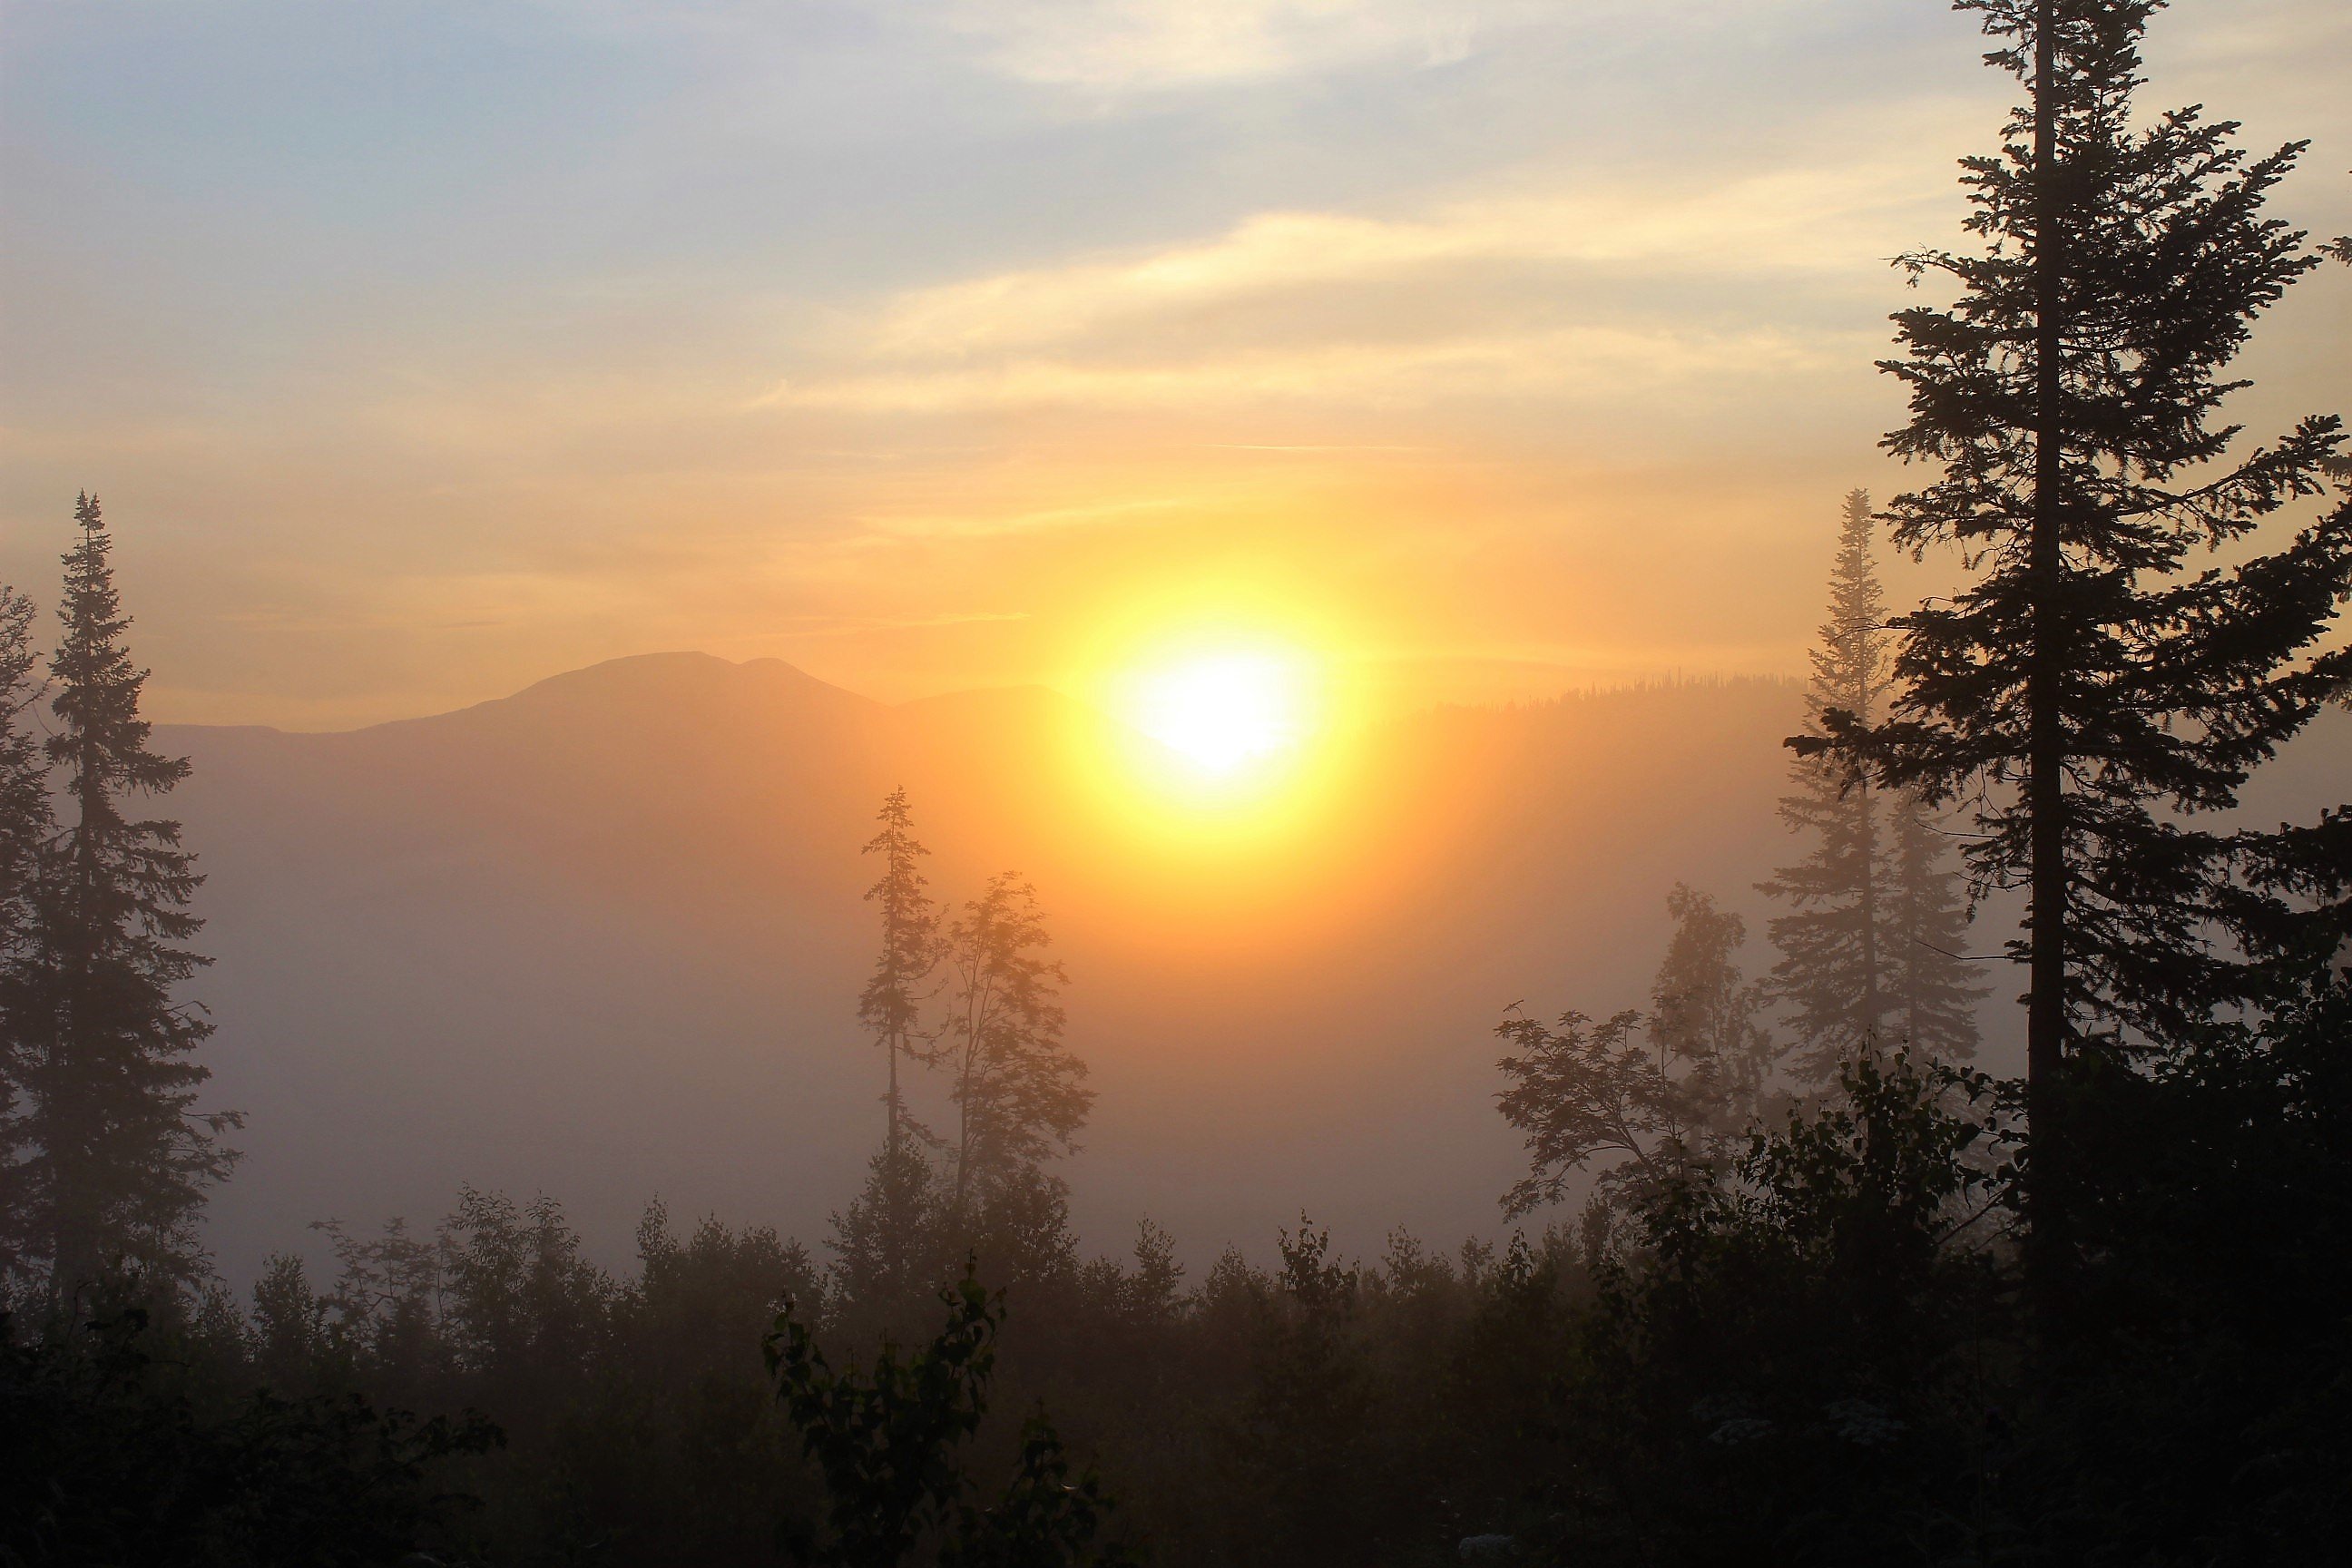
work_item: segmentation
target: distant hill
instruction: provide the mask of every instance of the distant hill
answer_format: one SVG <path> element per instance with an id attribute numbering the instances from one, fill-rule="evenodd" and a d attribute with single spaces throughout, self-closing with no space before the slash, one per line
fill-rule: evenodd
<path id="1" fill-rule="evenodd" d="M 461 711 L 335 734 L 165 726 L 157 740 L 195 763 L 176 802 L 204 868 L 215 1102 L 250 1111 L 245 1167 L 214 1202 L 213 1241 L 233 1278 L 320 1218 L 437 1217 L 460 1181 L 563 1198 L 603 1252 L 618 1253 L 643 1201 L 774 1222 L 813 1241 L 854 1188 L 879 1129 L 879 1062 L 853 1019 L 874 938 L 862 845 L 880 795 L 901 783 L 912 793 L 938 892 L 961 900 L 992 870 L 1018 868 L 1038 883 L 1070 972 L 1070 1039 L 1092 1065 L 1100 1104 L 1071 1176 L 1088 1243 L 1111 1249 L 1149 1213 L 1202 1265 L 1229 1238 L 1257 1247 L 1305 1206 L 1362 1248 L 1396 1223 L 1441 1239 L 1489 1231 L 1518 1152 L 1493 1113 L 1493 1023 L 1506 1004 L 1603 1010 L 1640 1001 L 1664 933 L 1664 893 L 1685 879 L 1761 915 L 1750 889 L 1789 849 L 1774 814 L 1799 689 L 1760 680 L 1667 686 L 1509 709 L 1435 710 L 1349 739 L 1342 778 L 1303 825 L 1276 837 L 1164 836 L 1102 781 L 1096 759 L 1138 742 L 1101 715 L 1043 689 L 980 691 L 887 707 L 772 661 L 667 654 L 607 662 Z"/>

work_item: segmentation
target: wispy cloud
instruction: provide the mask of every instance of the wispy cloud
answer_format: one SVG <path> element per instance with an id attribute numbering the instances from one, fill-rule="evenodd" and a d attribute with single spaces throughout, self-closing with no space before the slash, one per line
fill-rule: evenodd
<path id="1" fill-rule="evenodd" d="M 1254 215 L 1213 238 L 942 283 L 882 299 L 806 370 L 769 387 L 751 405 L 876 414 L 1058 406 L 1121 410 L 1313 400 L 1336 407 L 1419 406 L 1441 400 L 1600 393 L 1613 397 L 1857 363 L 1876 333 L 1865 313 L 1852 332 L 1826 332 L 1792 311 L 1804 291 L 1881 284 L 1885 259 L 1927 227 L 1916 156 L 1790 169 L 1668 190 L 1600 184 L 1453 200 L 1405 216 L 1296 211 Z M 1780 314 L 1692 308 L 1736 286 L 1773 295 Z"/>
<path id="2" fill-rule="evenodd" d="M 982 368 L 946 368 L 860 374 L 777 387 L 761 399 L 762 405 L 866 413 L 940 413 L 971 409 L 1069 407 L 1128 411 L 1171 407 L 1213 410 L 1248 402 L 1289 401 L 1335 407 L 1410 407 L 1446 400 L 1561 395 L 1616 397 L 1687 384 L 1701 378 L 1722 381 L 1849 365 L 1876 335 L 1801 334 L 1771 329 L 1737 333 L 1592 327 L 1507 336 L 1455 338 L 1410 346 L 1342 343 L 1261 353 L 1235 353 L 1192 363 L 1124 365 L 1023 358 Z"/>
<path id="3" fill-rule="evenodd" d="M 866 347 L 884 358 L 948 357 L 1075 340 L 1141 319 L 1198 311 L 1255 297 L 1400 280 L 1486 262 L 1641 269 L 1649 276 L 1765 270 L 1854 271 L 1892 255 L 1921 233 L 1918 161 L 1906 158 L 1769 173 L 1722 184 L 1674 191 L 1593 184 L 1568 191 L 1447 202 L 1423 216 L 1391 218 L 1333 213 L 1289 212 L 1255 215 L 1213 241 L 987 277 L 911 291 L 887 306 Z"/>

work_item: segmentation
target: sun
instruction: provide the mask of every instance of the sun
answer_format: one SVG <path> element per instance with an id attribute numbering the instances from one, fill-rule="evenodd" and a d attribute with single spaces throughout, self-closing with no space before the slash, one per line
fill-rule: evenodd
<path id="1" fill-rule="evenodd" d="M 1299 658 L 1271 648 L 1190 652 L 1138 672 L 1132 682 L 1131 723 L 1210 776 L 1229 778 L 1280 758 L 1299 745 L 1307 718 L 1307 673 Z"/>
<path id="2" fill-rule="evenodd" d="M 1286 852 L 1327 812 L 1348 773 L 1360 723 L 1345 628 L 1308 595 L 1225 593 L 1216 596 L 1162 589 L 1125 600 L 1076 660 L 1085 673 L 1073 679 L 1100 724 L 1072 731 L 1074 764 L 1121 838 L 1193 858 L 1193 869 Z"/>

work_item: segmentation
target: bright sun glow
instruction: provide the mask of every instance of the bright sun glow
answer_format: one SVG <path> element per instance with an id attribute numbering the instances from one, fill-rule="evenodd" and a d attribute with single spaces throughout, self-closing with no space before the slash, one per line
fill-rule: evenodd
<path id="1" fill-rule="evenodd" d="M 1295 852 L 1333 812 L 1332 793 L 1348 770 L 1357 721 L 1344 665 L 1350 640 L 1345 626 L 1310 596 L 1270 584 L 1227 583 L 1213 594 L 1185 587 L 1148 589 L 1119 602 L 1096 639 L 1078 653 L 1088 704 L 1102 716 L 1079 765 L 1100 790 L 1097 799 L 1126 837 L 1198 868 Z"/>
<path id="2" fill-rule="evenodd" d="M 1139 675 L 1134 682 L 1133 720 L 1137 727 L 1211 773 L 1230 777 L 1297 747 L 1306 719 L 1305 676 L 1298 660 L 1266 649 L 1189 654 Z"/>

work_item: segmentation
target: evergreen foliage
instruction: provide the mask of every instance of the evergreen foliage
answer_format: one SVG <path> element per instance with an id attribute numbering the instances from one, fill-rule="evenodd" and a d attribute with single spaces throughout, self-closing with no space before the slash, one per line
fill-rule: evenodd
<path id="1" fill-rule="evenodd" d="M 35 602 L 12 587 L 0 586 L 0 1290 L 23 1281 L 26 1247 L 36 1242 L 25 1225 L 33 1197 L 26 1163 L 33 1150 L 33 1129 L 22 1091 L 36 1062 L 30 1046 L 36 998 L 25 984 L 38 954 L 36 891 L 40 858 L 54 828 L 41 738 L 34 732 L 32 710 L 43 692 L 35 676 L 40 658 L 31 640 Z"/>
<path id="2" fill-rule="evenodd" d="M 1969 955 L 1966 942 L 1974 913 L 1953 846 L 1955 831 L 1914 795 L 1895 796 L 1896 810 L 1888 825 L 1891 840 L 1892 927 L 1897 937 L 1894 962 L 1888 965 L 1897 1039 L 1906 1048 L 1942 1061 L 1965 1062 L 1976 1057 L 1979 1040 L 1978 1007 L 1992 988 L 1979 962 L 1991 955 Z"/>
<path id="3" fill-rule="evenodd" d="M 2196 108 L 2138 116 L 2139 43 L 2157 0 L 1961 0 L 1999 45 L 1987 58 L 2026 86 L 1998 153 L 1964 161 L 1974 251 L 1922 250 L 1902 259 L 1914 279 L 1947 279 L 1958 298 L 1896 316 L 1902 355 L 1882 365 L 1907 387 L 1912 418 L 1883 443 L 1900 458 L 1936 464 L 1938 478 L 1889 504 L 1896 542 L 1916 552 L 1954 544 L 1975 573 L 1958 596 L 1902 616 L 1895 693 L 1884 723 L 1832 713 L 1829 734 L 1885 784 L 1969 805 L 1981 835 L 1968 853 L 1975 889 L 2025 888 L 2032 922 L 2011 953 L 2031 965 L 2032 1072 L 2046 1086 L 2072 1038 L 2178 1036 L 2222 1006 L 2276 996 L 2286 979 L 2267 959 L 2330 949 L 2344 931 L 2343 860 L 2331 864 L 2305 838 L 2208 826 L 2257 766 L 2352 682 L 2352 654 L 2321 642 L 2352 586 L 2352 502 L 2237 564 L 2191 570 L 2200 548 L 2246 549 L 2261 524 L 2300 499 L 2321 497 L 2343 434 L 2335 416 L 2310 416 L 2275 443 L 2249 448 L 2219 416 L 2252 322 L 2318 260 L 2294 229 L 2262 208 L 2305 144 L 2252 158 Z M 2317 934 L 2269 898 L 2249 899 L 2242 873 L 2318 895 Z"/>
<path id="4" fill-rule="evenodd" d="M 187 763 L 153 752 L 139 706 L 147 672 L 135 668 L 121 638 L 130 626 L 112 580 L 109 539 L 97 499 L 84 494 L 76 504 L 80 540 L 67 556 L 60 643 L 51 660 L 57 729 L 45 744 L 66 801 L 67 821 L 40 852 L 33 901 L 37 946 L 22 969 L 17 1044 L 27 1102 L 17 1222 L 27 1235 L 21 1247 L 47 1267 L 52 1304 L 67 1302 L 110 1273 L 124 1270 L 158 1281 L 190 1281 L 204 1268 L 195 1227 L 205 1188 L 226 1177 L 236 1158 L 220 1135 L 241 1122 L 236 1113 L 197 1111 L 196 1092 L 210 1074 L 193 1056 L 214 1026 L 178 989 L 208 961 L 185 947 L 202 923 L 187 908 L 200 879 L 176 822 L 128 816 L 131 800 L 165 794 L 187 775 Z"/>
<path id="5" fill-rule="evenodd" d="M 1500 1110 L 1529 1154 L 1509 1217 L 1593 1190 L 1579 1223 L 1436 1253 L 1398 1230 L 1377 1263 L 1352 1261 L 1310 1220 L 1275 1237 L 1273 1270 L 1230 1245 L 1192 1289 L 1168 1234 L 1143 1224 L 1130 1262 L 1079 1257 L 1055 1158 L 1092 1109 L 1034 889 L 1000 876 L 942 932 L 901 790 L 881 811 L 883 950 L 858 1010 L 889 1060 L 888 1130 L 823 1273 L 797 1241 L 646 1209 L 633 1277 L 599 1268 L 559 1204 L 467 1188 L 436 1230 L 319 1228 L 338 1272 L 321 1290 L 299 1257 L 272 1257 L 243 1311 L 204 1271 L 193 1226 L 233 1118 L 195 1115 L 194 868 L 174 826 L 128 810 L 186 774 L 151 749 L 96 500 L 83 498 L 53 674 L 57 734 L 37 742 L 30 606 L 0 589 L 0 1266 L 54 1292 L 36 1339 L 0 1312 L 0 1563 L 467 1563 L 1109 1568 L 1144 1540 L 1186 1568 L 1513 1562 L 1591 1568 L 2080 1563 L 2207 1568 L 2332 1560 L 2352 1525 L 2352 806 L 2276 831 L 2213 826 L 2254 767 L 2352 684 L 2332 623 L 2352 585 L 2352 516 L 2336 421 L 2315 416 L 2261 450 L 2215 421 L 2249 325 L 2314 259 L 2261 206 L 2300 148 L 2252 160 L 2195 110 L 2135 119 L 2138 41 L 2157 0 L 1968 0 L 2030 92 L 2000 153 L 1966 164 L 1979 252 L 1907 258 L 1958 297 L 1898 317 L 1913 420 L 1886 444 L 1940 474 L 1889 510 L 1904 546 L 1958 545 L 1973 576 L 1958 598 L 1885 622 L 1865 496 L 1850 496 L 1789 821 L 1819 842 L 1769 887 L 1792 900 L 1772 982 L 1748 981 L 1740 918 L 1684 885 L 1645 1013 L 1505 1018 Z M 1974 990 L 1957 956 L 1966 909 L 1929 812 L 1972 816 L 1971 887 L 2028 891 L 2032 1077 L 2021 1089 L 1963 1068 Z M 907 1114 L 899 1058 L 950 1068 L 952 1142 Z M 1802 1074 L 1835 1086 L 1791 1105 L 1762 1009 L 1773 994 L 1795 1006 Z M 2284 508 L 2316 498 L 2321 517 L 2266 555 L 2253 535 Z M 946 1324 L 905 1352 L 890 1334 L 941 1283 Z M 1018 1289 L 1023 1323 L 975 1279 L 975 1254 Z M 491 1411 L 426 1423 L 376 1404 L 389 1393 L 418 1408 Z M 944 963 L 950 1009 L 927 1029 L 929 977 Z M 1119 1476 L 1118 1514 L 1087 1459 L 1099 1450 Z"/>
<path id="6" fill-rule="evenodd" d="M 873 973 L 860 997 L 858 1015 L 885 1051 L 887 1062 L 887 1146 L 894 1163 L 908 1133 L 929 1142 L 929 1131 L 908 1124 L 899 1077 L 900 1058 L 919 1056 L 924 984 L 940 962 L 939 917 L 919 868 L 919 858 L 929 852 L 914 837 L 908 794 L 902 786 L 887 796 L 877 817 L 882 828 L 861 852 L 883 857 L 883 873 L 865 897 L 878 905 L 882 928 L 881 948 Z"/>
<path id="7" fill-rule="evenodd" d="M 1900 259 L 1913 279 L 1948 283 L 1957 298 L 1895 316 L 1901 356 L 1881 363 L 1907 388 L 1911 418 L 1882 445 L 1938 475 L 1887 509 L 1900 546 L 1956 546 L 1972 576 L 1956 596 L 1902 616 L 1895 697 L 1883 723 L 1832 711 L 1820 736 L 1791 738 L 1801 755 L 1831 751 L 1934 805 L 1964 803 L 1979 833 L 1967 853 L 1973 891 L 2022 888 L 2029 914 L 2010 954 L 2028 966 L 2028 1083 L 2037 1137 L 2030 1191 L 2036 1295 L 2053 1329 L 2072 1314 L 2064 1275 L 2082 1256 L 2073 1231 L 2075 1187 L 2086 1178 L 2069 1123 L 2096 1071 L 2074 1071 L 2086 1051 L 2126 1054 L 2191 1033 L 2231 1008 L 2277 1006 L 2324 977 L 2352 929 L 2352 813 L 2334 812 L 2315 826 L 2263 831 L 2221 820 L 2252 770 L 2352 687 L 2352 652 L 2327 636 L 2352 588 L 2352 497 L 2286 538 L 2255 537 L 2284 510 L 2329 494 L 2344 437 L 2336 415 L 2311 415 L 2271 445 L 2249 446 L 2221 409 L 2247 382 L 2229 374 L 2256 320 L 2322 258 L 2263 205 L 2306 144 L 2252 156 L 2197 108 L 2138 114 L 2140 41 L 2161 0 L 1958 0 L 1998 45 L 1986 59 L 2026 88 L 1997 152 L 1963 160 L 1974 249 L 1918 251 Z M 2196 568 L 2197 552 L 2227 550 L 2234 563 Z"/>
<path id="8" fill-rule="evenodd" d="M 947 1204 L 938 1171 L 924 1151 L 910 1141 L 894 1149 L 887 1143 L 869 1159 L 866 1182 L 845 1209 L 831 1215 L 831 1283 L 836 1294 L 878 1323 L 898 1326 L 929 1297 L 949 1268 Z"/>
<path id="9" fill-rule="evenodd" d="M 1790 1061 L 1800 1080 L 1817 1087 L 1833 1082 L 1839 1065 L 1866 1052 L 1897 1046 L 1953 1060 L 1973 1057 L 1979 1040 L 1973 1007 L 1987 987 L 1962 955 L 1969 911 L 1941 830 L 1912 793 L 1887 791 L 1818 755 L 1791 764 L 1797 792 L 1780 801 L 1782 821 L 1811 840 L 1809 853 L 1760 887 L 1793 907 L 1769 922 L 1771 939 L 1781 955 L 1768 982 L 1772 998 L 1787 1006 L 1794 1040 Z M 1867 726 L 1884 718 L 1892 679 L 1893 637 L 1873 554 L 1874 519 L 1867 493 L 1856 489 L 1844 500 L 1827 620 L 1822 627 L 1807 697 L 1808 732 L 1818 736 L 1832 710 Z"/>
<path id="10" fill-rule="evenodd" d="M 53 826 L 43 742 L 33 728 L 34 710 L 45 692 L 45 683 L 36 678 L 41 657 L 32 643 L 37 607 L 31 597 L 8 585 L 0 585 L 0 938 L 13 956 L 30 934 L 33 914 L 31 897 L 38 868 L 37 857 Z"/>

